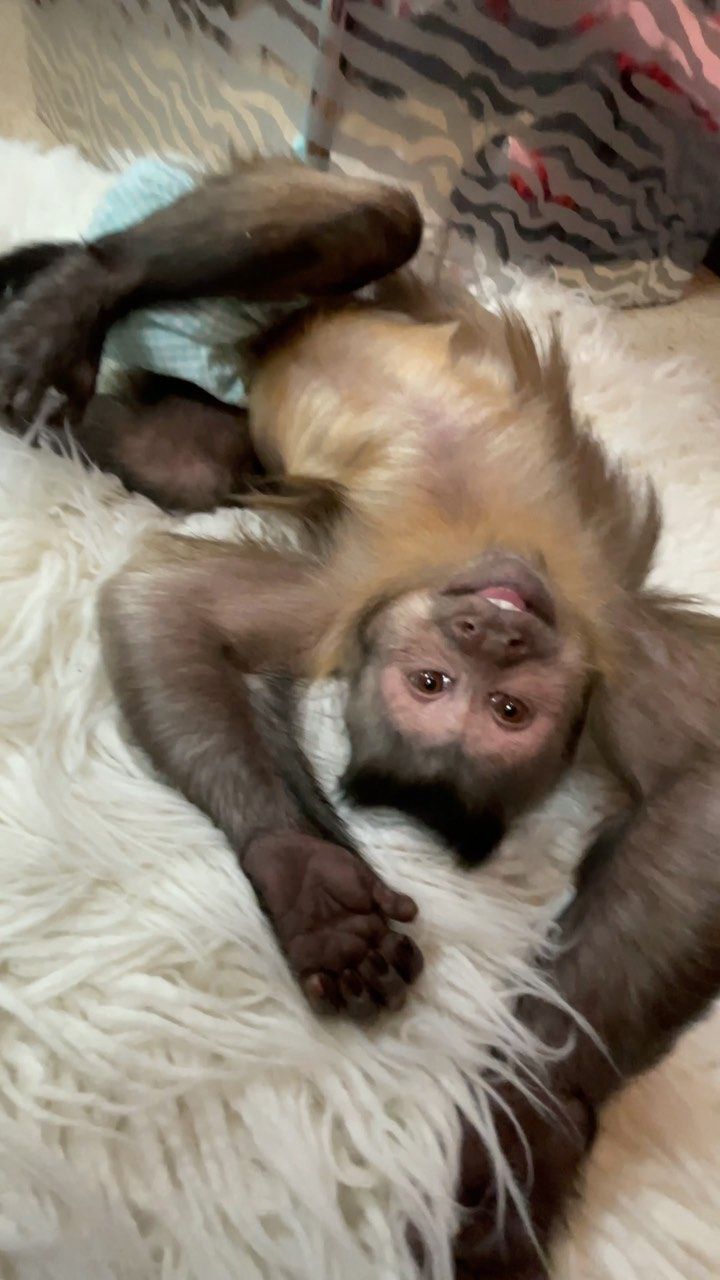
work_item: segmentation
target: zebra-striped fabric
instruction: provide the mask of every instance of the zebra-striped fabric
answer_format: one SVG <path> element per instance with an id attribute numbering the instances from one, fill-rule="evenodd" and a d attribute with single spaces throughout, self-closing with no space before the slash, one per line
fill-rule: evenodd
<path id="1" fill-rule="evenodd" d="M 461 273 L 486 280 L 488 293 L 502 293 L 520 269 L 551 267 L 559 277 L 620 306 L 676 298 L 720 224 L 720 25 L 715 0 L 345 0 L 36 0 L 27 10 L 33 75 L 39 110 L 56 133 L 105 163 L 117 152 L 173 152 L 219 159 L 232 141 L 237 149 L 276 152 L 301 145 L 312 160 L 351 172 L 373 172 L 410 184 L 422 202 L 429 221 L 429 247 Z"/>

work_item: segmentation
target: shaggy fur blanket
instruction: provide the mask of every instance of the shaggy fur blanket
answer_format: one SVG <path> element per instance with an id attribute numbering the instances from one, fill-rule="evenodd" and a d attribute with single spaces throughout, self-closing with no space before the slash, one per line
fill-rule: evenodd
<path id="1" fill-rule="evenodd" d="M 545 929 L 573 862 L 602 806 L 603 780 L 582 770 L 502 848 L 493 864 L 466 875 L 406 823 L 378 816 L 355 824 L 373 862 L 417 898 L 427 971 L 405 1011 L 367 1031 L 341 1023 L 319 1023 L 306 1009 L 226 843 L 204 818 L 154 776 L 121 724 L 102 668 L 94 619 L 97 591 L 146 530 L 172 523 L 147 501 L 126 494 L 117 481 L 3 433 L 0 445 L 0 1274 L 6 1280 L 408 1280 L 416 1274 L 404 1240 L 407 1221 L 419 1223 L 429 1242 L 434 1280 L 449 1280 L 458 1106 L 492 1138 L 483 1070 L 498 1045 L 532 1065 L 539 1058 L 510 1015 L 513 997 L 536 982 L 526 958 Z M 670 1061 L 628 1091 L 609 1111 L 568 1239 L 558 1250 L 558 1280 L 714 1280 L 720 1266 L 720 1014 L 687 1035 Z M 720 432 L 717 391 L 689 351 L 670 361 L 643 363 L 623 349 L 613 318 L 572 296 L 522 285 L 514 301 L 538 327 L 559 306 L 578 399 L 611 449 L 655 475 L 668 519 L 656 576 L 664 585 L 720 602 Z M 66 148 L 44 155 L 16 142 L 0 143 L 0 250 L 29 239 L 76 237 L 110 180 Z M 327 685 L 308 696 L 307 740 L 322 776 L 331 787 L 345 750 L 337 718 L 342 691 Z M 185 523 L 214 536 L 241 536 L 245 517 L 227 512 Z"/>

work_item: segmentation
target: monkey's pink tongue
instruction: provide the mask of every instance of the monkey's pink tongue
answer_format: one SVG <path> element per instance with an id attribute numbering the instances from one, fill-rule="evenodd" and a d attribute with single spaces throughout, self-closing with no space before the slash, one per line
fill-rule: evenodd
<path id="1" fill-rule="evenodd" d="M 480 596 L 498 608 L 517 611 L 527 611 L 527 606 L 521 595 L 513 589 L 507 586 L 498 585 L 486 587 L 479 592 Z"/>

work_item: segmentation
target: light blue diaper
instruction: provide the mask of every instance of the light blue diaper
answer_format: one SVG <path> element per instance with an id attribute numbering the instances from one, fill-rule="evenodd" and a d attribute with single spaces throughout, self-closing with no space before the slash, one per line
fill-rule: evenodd
<path id="1" fill-rule="evenodd" d="M 287 309 L 262 305 L 253 306 L 233 300 L 206 298 L 191 302 L 137 310 L 111 328 L 104 347 L 102 372 L 116 367 L 148 371 L 180 378 L 201 387 L 225 403 L 241 406 L 245 401 L 245 388 L 238 374 L 237 346 L 242 341 L 257 334 L 275 318 L 287 313 Z M 88 228 L 87 239 L 92 240 L 128 227 L 193 190 L 200 176 L 181 166 L 153 158 L 143 158 L 126 169 L 104 197 Z"/>

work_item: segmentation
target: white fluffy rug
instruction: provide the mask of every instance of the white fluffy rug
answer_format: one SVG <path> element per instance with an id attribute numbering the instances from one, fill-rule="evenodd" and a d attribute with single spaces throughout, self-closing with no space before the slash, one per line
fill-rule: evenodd
<path id="1" fill-rule="evenodd" d="M 169 523 L 148 502 L 127 496 L 116 482 L 3 435 L 0 444 L 0 1274 L 4 1280 L 408 1280 L 414 1273 L 403 1242 L 407 1219 L 422 1223 L 434 1247 L 435 1280 L 448 1280 L 456 1102 L 483 1118 L 484 1095 L 469 1097 L 492 1046 L 523 1047 L 509 1011 L 511 996 L 533 979 L 524 957 L 597 810 L 598 786 L 580 776 L 505 849 L 494 866 L 463 876 L 405 826 L 367 822 L 362 828 L 371 856 L 420 903 L 427 972 L 407 1010 L 368 1033 L 343 1024 L 319 1024 L 305 1009 L 225 842 L 199 814 L 158 781 L 124 736 L 100 664 L 94 614 L 97 589 L 148 527 Z M 627 1093 L 608 1116 L 569 1241 L 560 1250 L 556 1275 L 567 1280 L 714 1280 L 720 1268 L 720 1022 L 716 1015 L 687 1037 L 670 1061 Z M 717 395 L 690 353 L 670 364 L 641 364 L 624 353 L 608 317 L 569 297 L 561 303 L 579 398 L 611 446 L 653 471 L 665 499 L 668 522 L 658 579 L 720 602 L 720 427 Z M 0 142 L 0 249 L 27 239 L 80 234 L 107 179 L 66 149 L 42 156 L 22 144 Z M 322 772 L 331 779 L 342 756 L 334 690 L 319 691 L 312 701 L 308 734 Z M 558 300 L 526 287 L 517 302 L 536 319 Z M 240 520 L 227 513 L 193 522 L 215 535 L 239 532 Z"/>

